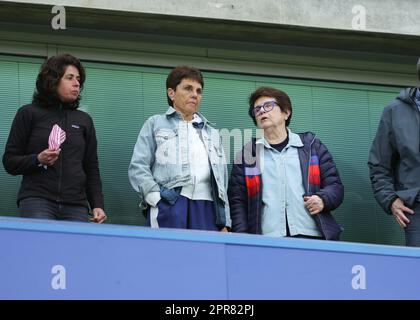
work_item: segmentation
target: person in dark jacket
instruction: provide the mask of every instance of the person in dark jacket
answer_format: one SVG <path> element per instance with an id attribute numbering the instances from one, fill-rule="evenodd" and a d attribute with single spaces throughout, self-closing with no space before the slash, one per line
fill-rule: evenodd
<path id="1" fill-rule="evenodd" d="M 344 189 L 332 157 L 325 145 L 311 132 L 295 134 L 288 128 L 292 115 L 292 105 L 287 94 L 272 87 L 261 87 L 251 94 L 249 101 L 249 114 L 257 126 L 263 130 L 263 138 L 253 139 L 237 154 L 231 173 L 228 190 L 233 232 L 251 233 L 279 237 L 299 237 L 338 240 L 342 229 L 330 213 L 343 202 Z"/>
<path id="2" fill-rule="evenodd" d="M 3 165 L 9 174 L 23 176 L 17 200 L 20 211 L 22 217 L 58 220 L 81 221 L 89 221 L 89 206 L 93 216 L 90 221 L 102 223 L 107 217 L 103 209 L 104 205 L 97 153 L 97 143 L 95 129 L 91 118 L 88 114 L 77 109 L 79 105 L 80 95 L 85 79 L 85 70 L 78 59 L 68 54 L 62 54 L 50 58 L 42 65 L 36 81 L 36 88 L 33 98 L 32 104 L 22 106 L 16 113 L 5 148 L 3 159 Z"/>
<path id="3" fill-rule="evenodd" d="M 372 187 L 376 200 L 386 213 L 393 215 L 398 223 L 405 231 L 406 245 L 420 247 L 420 126 L 420 88 L 411 87 L 402 90 L 398 97 L 387 106 L 383 111 L 375 137 L 371 146 L 368 163 Z M 420 58 L 417 65 L 418 76 L 420 81 Z"/>

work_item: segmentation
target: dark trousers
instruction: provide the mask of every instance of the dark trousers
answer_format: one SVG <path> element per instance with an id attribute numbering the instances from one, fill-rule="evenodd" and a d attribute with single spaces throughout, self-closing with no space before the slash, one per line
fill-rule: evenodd
<path id="1" fill-rule="evenodd" d="M 155 208 L 149 208 L 147 218 L 148 225 L 153 227 L 176 228 L 186 229 L 209 230 L 218 231 L 219 229 L 215 223 L 215 215 L 212 201 L 202 200 L 192 200 L 182 196 L 178 196 L 175 203 L 171 204 L 162 198 L 157 205 L 157 213 Z M 156 213 L 157 215 L 157 226 L 156 224 Z M 155 221 L 151 221 L 153 218 Z"/>
<path id="2" fill-rule="evenodd" d="M 33 197 L 22 199 L 19 203 L 20 215 L 24 218 L 44 219 L 53 220 L 61 220 L 72 221 L 89 222 L 89 211 L 87 207 L 81 206 L 62 204 L 49 200 L 43 198 Z"/>
<path id="3" fill-rule="evenodd" d="M 405 229 L 406 246 L 416 247 L 420 247 L 420 202 L 416 201 L 411 209 L 415 212 L 414 215 L 408 214 L 406 214 L 408 218 L 410 221 Z"/>

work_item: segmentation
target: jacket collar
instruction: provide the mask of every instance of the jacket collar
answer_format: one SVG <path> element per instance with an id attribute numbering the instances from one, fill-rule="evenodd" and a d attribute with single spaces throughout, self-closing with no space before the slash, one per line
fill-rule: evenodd
<path id="1" fill-rule="evenodd" d="M 294 133 L 288 128 L 287 129 L 289 137 L 289 141 L 285 148 L 290 147 L 303 147 L 304 145 L 299 135 Z M 256 144 L 262 144 L 267 148 L 272 148 L 265 138 L 263 137 L 256 141 Z"/>
<path id="2" fill-rule="evenodd" d="M 170 116 L 174 116 L 177 112 L 174 108 L 170 106 L 166 112 L 165 114 L 169 117 Z"/>
<path id="3" fill-rule="evenodd" d="M 193 125 L 199 126 L 203 127 L 208 121 L 201 113 L 197 112 L 193 115 L 193 119 L 192 121 Z M 166 112 L 165 115 L 168 117 L 170 117 L 178 115 L 182 120 L 182 117 L 180 113 L 176 111 L 177 110 L 170 106 Z"/>

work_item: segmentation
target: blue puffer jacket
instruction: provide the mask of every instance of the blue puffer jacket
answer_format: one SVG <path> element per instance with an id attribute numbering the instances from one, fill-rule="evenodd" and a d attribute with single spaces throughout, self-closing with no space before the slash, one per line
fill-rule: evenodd
<path id="1" fill-rule="evenodd" d="M 343 229 L 335 220 L 330 212 L 335 209 L 342 203 L 344 195 L 344 188 L 337 169 L 332 157 L 325 145 L 311 132 L 299 134 L 304 146 L 298 149 L 304 187 L 307 195 L 318 195 L 324 201 L 324 210 L 320 213 L 312 216 L 325 239 L 330 240 L 338 240 L 340 234 Z M 263 151 L 253 138 L 237 155 L 231 173 L 228 190 L 233 232 L 239 232 L 261 234 L 262 200 L 262 181 L 258 154 Z"/>

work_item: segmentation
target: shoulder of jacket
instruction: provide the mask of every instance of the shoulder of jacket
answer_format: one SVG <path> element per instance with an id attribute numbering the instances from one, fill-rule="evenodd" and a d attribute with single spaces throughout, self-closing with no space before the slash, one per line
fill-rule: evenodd
<path id="1" fill-rule="evenodd" d="M 73 110 L 69 110 L 69 112 L 79 116 L 88 117 L 92 118 L 91 117 L 90 114 L 87 112 L 79 109 L 75 109 Z"/>
<path id="2" fill-rule="evenodd" d="M 42 108 L 36 105 L 32 104 L 27 104 L 22 106 L 17 110 L 17 114 L 21 115 L 19 116 L 24 116 L 31 115 L 37 112 L 44 112 L 46 111 Z"/>
<path id="3" fill-rule="evenodd" d="M 316 138 L 316 134 L 310 131 L 305 132 L 297 133 L 297 134 L 301 139 L 302 143 L 306 146 L 308 146 L 320 140 L 317 136 Z"/>
<path id="4" fill-rule="evenodd" d="M 162 114 L 164 115 L 158 114 L 154 114 L 156 115 L 153 115 L 149 117 L 145 120 L 144 124 L 152 124 L 156 122 L 157 120 L 161 119 L 163 119 L 161 120 L 166 119 L 166 115 Z"/>
<path id="5" fill-rule="evenodd" d="M 208 121 L 205 126 L 207 129 L 211 134 L 212 135 L 220 136 L 220 134 L 219 130 L 210 125 L 209 125 Z"/>
<path id="6" fill-rule="evenodd" d="M 390 111 L 394 109 L 398 108 L 402 106 L 407 103 L 397 99 L 395 99 L 391 102 L 386 106 L 385 105 L 384 111 Z"/>
<path id="7" fill-rule="evenodd" d="M 405 97 L 402 97 L 404 89 L 400 94 L 399 96 L 394 99 L 384 108 L 384 112 L 390 112 L 394 110 L 396 110 L 402 107 L 411 107 L 412 104 L 414 104 L 414 100 L 412 101 L 407 101 L 407 96 L 411 96 L 410 95 L 408 92 Z M 410 89 L 411 90 L 416 88 L 408 88 L 404 90 L 406 91 L 407 93 Z"/>
<path id="8" fill-rule="evenodd" d="M 31 103 L 30 104 L 26 104 L 20 107 L 19 110 L 35 110 L 40 108 L 39 106 Z"/>
<path id="9" fill-rule="evenodd" d="M 394 115 L 404 110 L 406 110 L 406 112 L 409 112 L 414 109 L 408 104 L 407 103 L 397 99 L 393 101 L 384 108 L 381 115 L 381 119 L 386 121 L 390 121 L 396 116 Z"/>
<path id="10" fill-rule="evenodd" d="M 77 110 L 72 110 L 69 112 L 70 116 L 69 116 L 72 121 L 84 121 L 82 122 L 89 124 L 91 127 L 93 124 L 93 119 L 91 115 L 85 111 L 76 109 Z"/>

